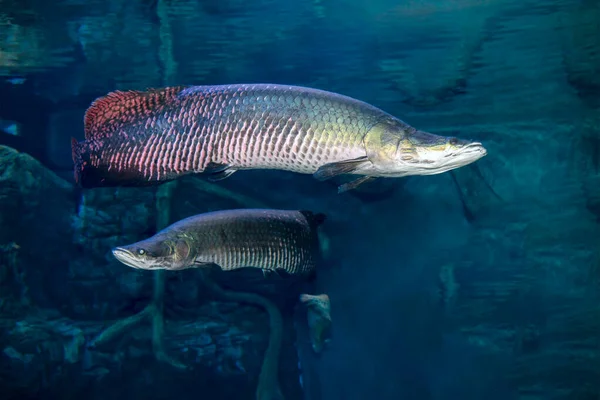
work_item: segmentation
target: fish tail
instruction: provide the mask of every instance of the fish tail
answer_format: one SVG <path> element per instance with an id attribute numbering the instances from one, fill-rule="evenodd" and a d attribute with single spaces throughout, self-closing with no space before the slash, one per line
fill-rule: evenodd
<path id="1" fill-rule="evenodd" d="M 326 215 L 323 213 L 315 213 L 311 211 L 305 210 L 298 211 L 305 217 L 309 226 L 312 245 L 315 250 L 314 254 L 315 260 L 318 264 L 319 263 L 324 260 L 324 252 L 328 246 L 327 241 L 324 237 L 320 236 L 317 228 L 326 221 Z"/>
<path id="2" fill-rule="evenodd" d="M 131 170 L 125 170 L 119 171 L 115 169 L 110 169 L 107 163 L 100 162 L 92 163 L 90 160 L 93 152 L 90 143 L 86 141 L 82 142 L 78 142 L 75 138 L 71 138 L 71 148 L 72 158 L 74 165 L 74 178 L 76 185 L 82 188 L 125 186 L 149 186 L 155 183 L 147 180 L 139 171 Z M 170 176 L 164 179 L 160 183 L 166 182 L 175 178 L 175 176 Z"/>

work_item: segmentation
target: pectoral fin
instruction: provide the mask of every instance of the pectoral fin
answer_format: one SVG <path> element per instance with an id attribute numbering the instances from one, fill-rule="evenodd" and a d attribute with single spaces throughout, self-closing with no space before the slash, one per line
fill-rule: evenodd
<path id="1" fill-rule="evenodd" d="M 213 163 L 211 162 L 205 167 L 204 172 L 208 175 L 207 179 L 211 182 L 219 181 L 227 178 L 237 171 L 237 170 L 226 164 Z"/>
<path id="2" fill-rule="evenodd" d="M 338 187 L 338 193 L 343 193 L 350 190 L 355 189 L 362 184 L 368 182 L 372 181 L 376 179 L 376 177 L 368 176 L 364 176 L 359 178 L 344 184 L 343 184 Z"/>
<path id="3" fill-rule="evenodd" d="M 284 269 L 261 269 L 261 270 L 263 274 L 263 278 L 274 279 L 282 279 L 290 277 L 290 274 Z"/>
<path id="4" fill-rule="evenodd" d="M 332 163 L 326 164 L 320 167 L 313 175 L 317 180 L 323 181 L 334 177 L 340 175 L 354 172 L 365 166 L 370 162 L 368 158 L 364 156 L 355 159 Z"/>

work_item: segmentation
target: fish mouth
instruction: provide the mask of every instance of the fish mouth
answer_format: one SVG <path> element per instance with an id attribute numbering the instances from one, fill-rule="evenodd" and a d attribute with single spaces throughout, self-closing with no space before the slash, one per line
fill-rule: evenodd
<path id="1" fill-rule="evenodd" d="M 479 142 L 473 142 L 464 146 L 456 153 L 454 154 L 463 155 L 472 154 L 478 156 L 477 159 L 487 155 L 487 151 L 483 145 Z"/>
<path id="2" fill-rule="evenodd" d="M 417 174 L 424 175 L 431 175 L 438 174 L 462 167 L 466 165 L 470 164 L 487 155 L 487 151 L 480 142 L 472 142 L 454 150 L 455 151 L 449 151 L 443 155 L 433 153 L 432 159 L 421 162 L 417 161 L 415 170 L 418 171 Z"/>
<path id="3" fill-rule="evenodd" d="M 483 145 L 479 142 L 472 142 L 446 155 L 444 158 L 446 162 L 444 164 L 460 166 L 463 166 L 473 162 L 487 155 L 487 151 Z"/>
<path id="4" fill-rule="evenodd" d="M 117 247 L 112 249 L 112 253 L 115 258 L 122 263 L 130 267 L 137 269 L 142 269 L 143 262 L 136 257 L 133 252 L 125 248 L 121 247 Z"/>

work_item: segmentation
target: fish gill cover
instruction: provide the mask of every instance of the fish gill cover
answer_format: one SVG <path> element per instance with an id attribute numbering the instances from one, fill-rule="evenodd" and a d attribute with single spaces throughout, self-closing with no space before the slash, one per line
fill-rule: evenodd
<path id="1" fill-rule="evenodd" d="M 599 308 L 600 258 L 598 245 L 600 213 L 598 110 L 600 9 L 597 2 L 488 0 L 434 1 L 195 1 L 82 1 L 28 2 L 1 0 L 0 9 L 0 119 L 18 125 L 19 136 L 0 131 L 0 388 L 1 398 L 190 398 L 251 399 L 276 393 L 276 382 L 285 399 L 586 399 L 600 396 Z M 320 89 L 362 100 L 424 131 L 483 143 L 489 154 L 476 162 L 440 175 L 378 179 L 338 195 L 335 189 L 354 178 L 340 175 L 323 182 L 306 175 L 274 170 L 249 170 L 230 175 L 226 165 L 213 165 L 212 173 L 229 178 L 210 183 L 207 176 L 186 176 L 160 186 L 81 189 L 74 183 L 70 141 L 87 142 L 85 113 L 94 101 L 116 91 L 137 110 L 133 120 L 148 110 L 127 96 L 165 87 L 227 85 L 262 82 Z M 269 274 L 255 268 L 211 274 L 218 287 L 207 285 L 201 269 L 164 272 L 135 270 L 120 263 L 110 249 L 152 238 L 160 229 L 184 218 L 213 211 L 249 208 L 307 210 L 327 214 L 317 237 L 323 253 L 314 281 Z M 100 130 L 120 129 L 91 107 Z M 225 299 L 220 291 L 255 294 L 276 306 L 255 298 Z"/>

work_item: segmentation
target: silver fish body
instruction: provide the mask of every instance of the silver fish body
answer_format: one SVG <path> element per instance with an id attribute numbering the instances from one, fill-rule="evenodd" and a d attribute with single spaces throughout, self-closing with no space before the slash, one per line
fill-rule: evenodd
<path id="1" fill-rule="evenodd" d="M 319 252 L 317 227 L 323 222 L 325 216 L 307 211 L 260 209 L 242 209 L 217 211 L 193 216 L 175 223 L 149 238 L 133 244 L 113 249 L 113 253 L 118 260 L 129 266 L 140 269 L 158 269 L 177 270 L 208 265 L 218 265 L 224 271 L 247 267 L 252 267 L 264 270 L 285 270 L 288 274 L 297 275 L 309 274 L 314 271 Z"/>
<path id="2" fill-rule="evenodd" d="M 86 141 L 79 143 L 72 138 L 72 149 L 76 180 L 82 187 L 150 185 L 193 173 L 207 173 L 215 180 L 226 178 L 237 170 L 254 169 L 276 169 L 315 175 L 319 180 L 346 173 L 368 176 L 405 176 L 411 174 L 410 163 L 417 158 L 414 151 L 415 139 L 420 145 L 423 139 L 414 133 L 429 135 L 425 140 L 427 146 L 446 146 L 448 139 L 418 131 L 395 117 L 365 102 L 335 93 L 303 87 L 267 84 L 239 84 L 235 85 L 170 87 L 145 91 L 114 92 L 95 101 L 86 112 L 85 123 Z M 476 144 L 481 154 L 482 145 Z M 400 162 L 402 171 L 397 171 Z"/>

